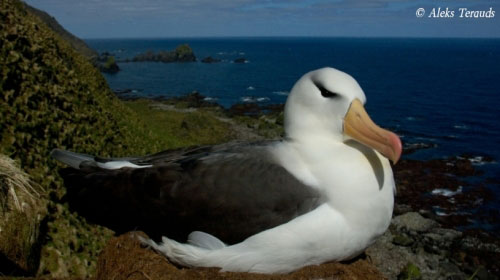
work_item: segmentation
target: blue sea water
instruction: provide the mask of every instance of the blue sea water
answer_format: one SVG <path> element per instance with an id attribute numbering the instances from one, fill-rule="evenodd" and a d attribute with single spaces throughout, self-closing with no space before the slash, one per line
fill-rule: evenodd
<path id="1" fill-rule="evenodd" d="M 170 50 L 183 43 L 189 43 L 199 60 L 207 56 L 223 59 L 221 63 L 205 64 L 200 62 L 188 63 L 158 63 L 152 62 L 118 63 L 121 70 L 118 74 L 104 74 L 112 89 L 135 89 L 141 94 L 152 96 L 179 96 L 196 90 L 204 95 L 216 99 L 218 103 L 226 107 L 239 102 L 283 103 L 295 81 L 308 71 L 327 66 L 334 67 L 350 74 L 359 82 L 367 97 L 367 110 L 377 124 L 399 133 L 404 143 L 426 143 L 437 147 L 421 150 L 411 156 L 420 159 L 440 158 L 465 154 L 476 156 L 492 156 L 494 163 L 478 163 L 487 175 L 498 182 L 500 178 L 500 114 L 500 39 L 471 39 L 317 38 L 191 38 L 187 39 L 137 39 L 87 40 L 88 44 L 99 52 L 108 51 L 123 60 L 146 51 Z M 238 57 L 245 57 L 249 63 L 239 64 L 231 62 Z M 490 186 L 500 198 L 499 185 L 495 183 Z"/>

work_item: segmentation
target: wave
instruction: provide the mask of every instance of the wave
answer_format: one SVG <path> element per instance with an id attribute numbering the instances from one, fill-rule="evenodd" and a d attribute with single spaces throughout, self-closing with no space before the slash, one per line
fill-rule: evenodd
<path id="1" fill-rule="evenodd" d="M 466 159 L 470 161 L 473 165 L 480 166 L 487 164 L 496 164 L 497 162 L 492 158 L 488 156 L 484 157 L 485 156 L 474 156 L 470 157 L 468 156 L 464 157 L 460 156 L 457 156 L 457 159 Z"/>
<path id="2" fill-rule="evenodd" d="M 431 193 L 434 195 L 438 195 L 447 197 L 451 197 L 456 195 L 457 194 L 462 193 L 463 188 L 462 186 L 458 186 L 460 187 L 455 191 L 454 191 L 447 189 L 434 189 Z"/>
<path id="3" fill-rule="evenodd" d="M 245 96 L 240 99 L 242 102 L 249 103 L 253 103 L 266 102 L 270 100 L 270 98 L 266 97 L 255 97 Z"/>
<path id="4" fill-rule="evenodd" d="M 468 129 L 468 126 L 464 125 L 457 125 L 459 124 L 452 126 L 456 129 L 460 129 L 464 130 Z"/>
<path id="5" fill-rule="evenodd" d="M 274 91 L 273 94 L 284 96 L 288 96 L 289 94 L 289 92 L 287 91 Z"/>

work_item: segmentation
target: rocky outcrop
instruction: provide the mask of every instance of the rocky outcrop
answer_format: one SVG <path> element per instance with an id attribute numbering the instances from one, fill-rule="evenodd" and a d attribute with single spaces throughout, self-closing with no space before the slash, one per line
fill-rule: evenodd
<path id="1" fill-rule="evenodd" d="M 178 46 L 175 50 L 171 51 L 161 51 L 157 53 L 151 51 L 135 56 L 132 60 L 132 62 L 137 62 L 148 61 L 169 63 L 174 62 L 192 62 L 196 61 L 196 57 L 192 49 L 187 44 L 183 44 Z"/>
<path id="2" fill-rule="evenodd" d="M 233 62 L 238 64 L 247 63 L 248 61 L 246 58 L 242 57 L 240 58 L 238 58 L 233 61 Z"/>
<path id="3" fill-rule="evenodd" d="M 475 239 L 459 231 L 442 227 L 435 221 L 422 217 L 419 213 L 409 212 L 394 218 L 388 231 L 365 251 L 376 267 L 386 276 L 390 279 L 409 279 L 402 277 L 408 273 L 408 266 L 412 266 L 412 270 L 417 270 L 423 279 L 497 279 L 495 266 L 486 259 L 477 256 L 478 254 L 467 253 L 465 248 L 476 248 L 473 250 L 480 250 L 484 253 L 493 253 L 492 257 L 497 261 L 500 251 L 498 244 L 485 242 L 485 240 Z M 476 259 L 473 264 L 466 262 L 466 258 Z M 468 244 L 470 240 L 475 240 L 472 244 Z M 468 278 L 474 274 L 477 278 Z"/>
<path id="4" fill-rule="evenodd" d="M 115 57 L 110 55 L 111 56 L 106 56 L 102 58 L 100 57 L 99 61 L 100 60 L 102 59 L 101 63 L 98 64 L 98 66 L 101 72 L 114 74 L 120 71 L 120 69 L 116 62 Z"/>
<path id="5" fill-rule="evenodd" d="M 200 61 L 203 63 L 216 63 L 221 62 L 221 59 L 210 57 L 212 56 L 209 56 L 204 58 Z"/>

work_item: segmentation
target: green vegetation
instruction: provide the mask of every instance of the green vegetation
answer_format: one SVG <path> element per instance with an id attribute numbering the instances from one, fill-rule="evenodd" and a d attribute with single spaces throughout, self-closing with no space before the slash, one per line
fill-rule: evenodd
<path id="1" fill-rule="evenodd" d="M 0 266 L 8 266 L 10 270 L 14 271 L 19 270 L 31 272 L 36 272 L 38 265 L 38 233 L 40 230 L 40 221 L 46 216 L 46 200 L 39 195 L 39 192 L 30 180 L 28 175 L 20 169 L 14 161 L 7 157 L 0 154 L 0 253 L 4 254 L 10 261 L 10 264 L 0 260 Z"/>
<path id="2" fill-rule="evenodd" d="M 140 116 L 144 121 L 146 127 L 151 133 L 161 146 L 172 148 L 195 145 L 210 144 L 225 142 L 232 139 L 229 125 L 217 119 L 215 114 L 208 111 L 198 110 L 190 112 L 186 112 L 170 110 L 155 109 L 154 104 L 158 105 L 163 103 L 156 103 L 149 100 L 137 100 L 135 101 L 128 101 L 124 103 Z"/>
<path id="3" fill-rule="evenodd" d="M 418 280 L 422 279 L 422 276 L 420 270 L 416 265 L 412 263 L 408 263 L 398 276 L 398 280 Z"/>
<path id="4" fill-rule="evenodd" d="M 196 57 L 192 49 L 187 44 L 183 44 L 178 46 L 175 50 L 169 51 L 160 51 L 157 53 L 151 52 L 153 51 L 148 51 L 144 53 L 138 55 L 133 58 L 132 61 L 137 62 L 143 61 L 166 62 L 164 63 L 177 62 L 191 62 L 196 61 Z"/>
<path id="5" fill-rule="evenodd" d="M 114 56 L 109 56 L 104 65 L 105 68 L 111 68 L 112 66 L 112 65 L 116 64 L 116 60 L 115 60 Z"/>
<path id="6" fill-rule="evenodd" d="M 245 125 L 255 131 L 259 135 L 265 139 L 276 139 L 280 138 L 284 136 L 283 116 L 283 112 L 278 113 L 271 113 L 262 115 L 257 118 L 248 116 L 234 116 L 233 120 L 240 124 Z"/>
<path id="7" fill-rule="evenodd" d="M 175 50 L 176 55 L 178 59 L 178 60 L 183 61 L 187 60 L 191 60 L 194 56 L 193 50 L 191 49 L 189 45 L 185 44 L 184 44 L 177 46 L 177 48 Z"/>
<path id="8" fill-rule="evenodd" d="M 37 18 L 26 12 L 17 0 L 2 1 L 0 12 L 1 21 L 0 26 L 0 74 L 0 112 L 2 119 L 0 126 L 0 152 L 18 160 L 23 168 L 47 191 L 59 190 L 61 185 L 58 177 L 53 171 L 57 164 L 48 157 L 51 150 L 56 147 L 106 156 L 122 156 L 128 154 L 140 154 L 156 152 L 165 148 L 147 127 L 142 119 L 115 97 L 98 71 L 83 57 L 74 51 L 68 44 L 57 37 Z"/>
<path id="9" fill-rule="evenodd" d="M 0 152 L 16 160 L 40 188 L 42 196 L 51 197 L 46 221 L 47 233 L 39 238 L 33 235 L 34 243 L 44 240 L 40 262 L 39 275 L 50 275 L 56 277 L 78 276 L 85 277 L 94 274 L 97 256 L 112 233 L 106 228 L 89 224 L 75 213 L 69 213 L 67 206 L 59 201 L 65 192 L 62 180 L 57 171 L 61 166 L 49 157 L 50 151 L 56 147 L 84 153 L 112 156 L 140 155 L 157 152 L 170 148 L 199 144 L 210 144 L 228 140 L 230 136 L 228 125 L 217 120 L 214 114 L 201 112 L 191 113 L 151 110 L 147 101 L 123 102 L 117 99 L 98 70 L 84 57 L 77 52 L 51 30 L 37 17 L 29 13 L 19 0 L 2 0 L 0 7 Z M 1 244 L 14 243 L 15 238 L 24 238 L 30 229 L 21 225 L 36 220 L 31 217 L 11 216 L 20 225 L 9 234 L 2 234 L 6 239 Z M 38 247 L 27 246 L 20 250 L 34 250 Z M 0 249 L 0 257 L 10 255 Z M 181 48 L 180 53 L 184 54 L 186 50 Z"/>
<path id="10" fill-rule="evenodd" d="M 97 65 L 102 72 L 111 73 L 116 73 L 121 70 L 120 69 L 116 62 L 115 57 L 113 56 L 108 56 L 104 63 L 104 64 L 97 63 Z"/>
<path id="11" fill-rule="evenodd" d="M 79 38 L 78 38 L 63 28 L 56 20 L 56 19 L 45 12 L 37 9 L 28 5 L 29 4 L 23 3 L 28 11 L 36 16 L 41 20 L 48 26 L 65 41 L 70 43 L 72 47 L 89 59 L 94 61 L 98 55 L 96 51 L 87 46 L 85 42 Z"/>

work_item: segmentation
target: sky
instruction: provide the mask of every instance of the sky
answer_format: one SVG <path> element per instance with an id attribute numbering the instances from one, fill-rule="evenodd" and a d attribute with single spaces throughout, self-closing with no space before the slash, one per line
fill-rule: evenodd
<path id="1" fill-rule="evenodd" d="M 437 0 L 425 1 L 403 0 L 255 0 L 24 0 L 28 4 L 45 11 L 55 17 L 60 24 L 72 33 L 81 38 L 151 38 L 196 37 L 299 36 L 330 37 L 489 37 L 500 38 L 500 0 Z"/>

